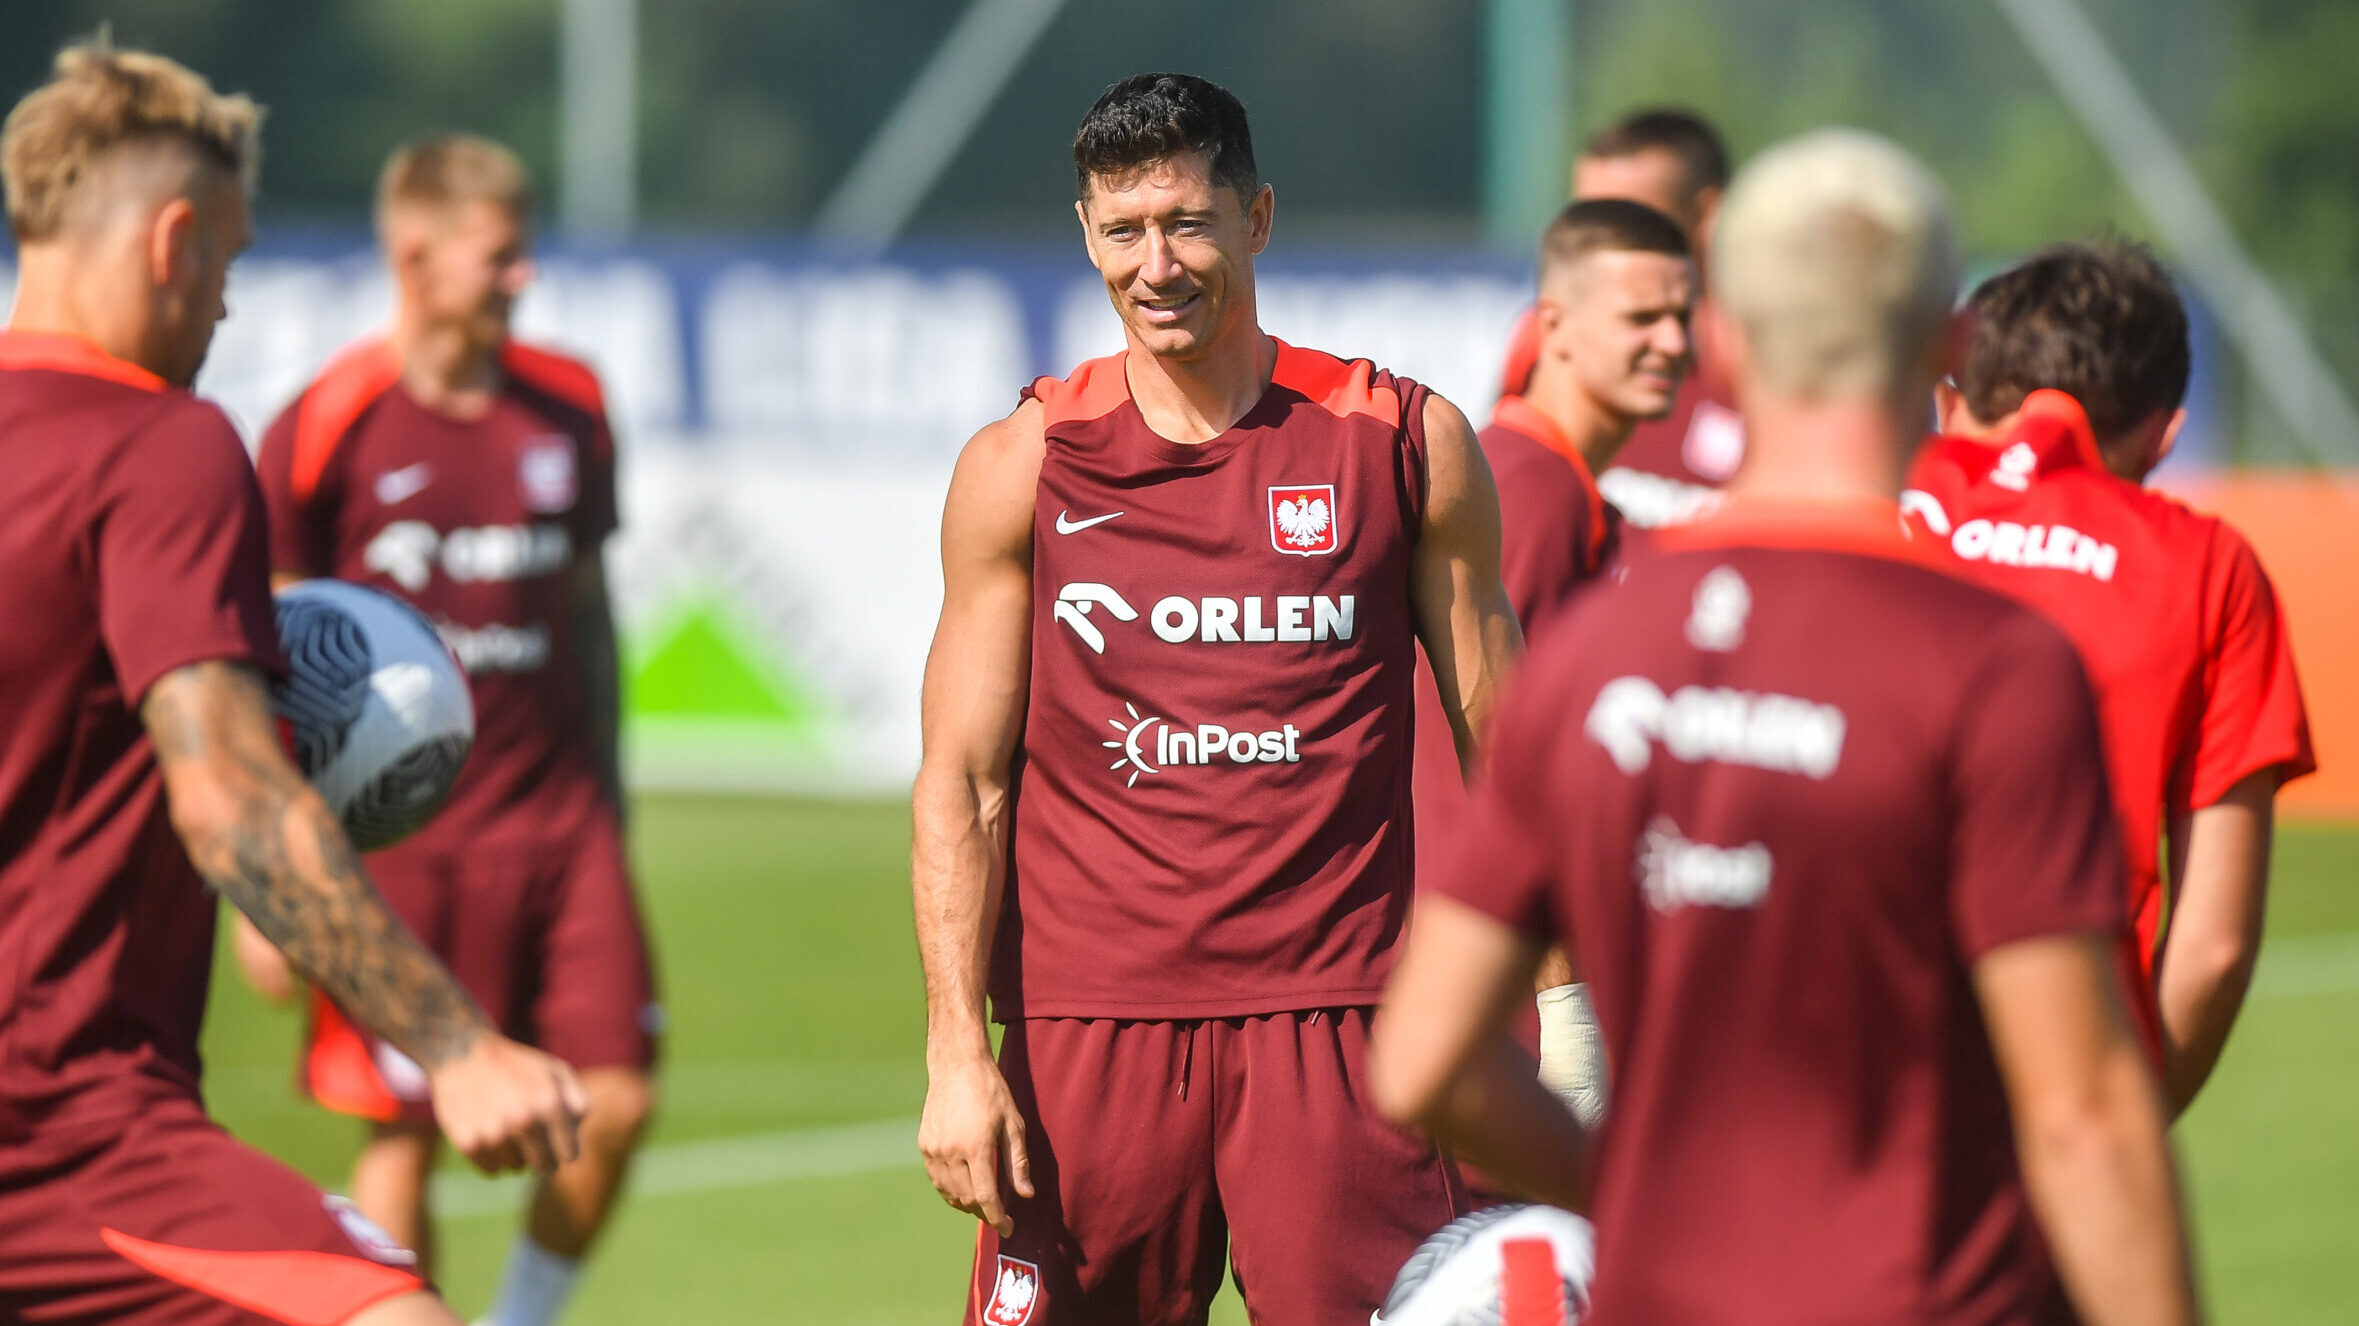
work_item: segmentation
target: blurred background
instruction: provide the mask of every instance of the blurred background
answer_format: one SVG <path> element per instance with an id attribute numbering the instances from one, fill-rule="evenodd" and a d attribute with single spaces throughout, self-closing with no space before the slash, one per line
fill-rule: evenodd
<path id="1" fill-rule="evenodd" d="M 939 597 L 934 528 L 955 449 L 1034 377 L 1119 346 L 1119 333 L 1074 235 L 1071 129 L 1105 84 L 1152 67 L 1206 74 L 1244 98 L 1280 208 L 1261 301 L 1272 332 L 1419 376 L 1483 418 L 1510 321 L 1527 297 L 1531 237 L 1562 198 L 1579 138 L 1635 106 L 1686 104 L 1720 125 L 1739 158 L 1794 130 L 1841 121 L 1891 134 L 1944 174 L 1980 272 L 2047 242 L 2112 229 L 2155 242 L 2179 272 L 2197 320 L 2193 426 L 2161 483 L 2229 516 L 2254 538 L 2288 605 L 2325 773 L 2292 788 L 2261 990 L 2217 1083 L 2183 1130 L 2214 1300 L 2228 1322 L 2351 1321 L 2359 1296 L 2359 830 L 2359 428 L 2359 5 L 2342 0 L 1387 0 L 196 0 L 7 0 L 0 79 L 10 98 L 38 83 L 56 46 L 109 24 L 117 42 L 165 51 L 269 106 L 258 246 L 233 279 L 232 311 L 201 384 L 254 436 L 336 349 L 376 327 L 390 306 L 367 233 L 374 173 L 398 141 L 444 127 L 499 136 L 534 166 L 545 198 L 544 273 L 519 314 L 522 333 L 587 356 L 605 376 L 623 448 L 625 532 L 611 553 L 626 638 L 637 853 L 670 984 L 672 1072 L 663 1130 L 575 1320 L 943 1321 L 955 1308 L 970 1227 L 935 1203 L 913 1158 L 922 1010 L 903 894 L 918 675 Z M 258 1006 L 228 977 L 215 997 L 213 1098 L 233 1127 L 333 1182 L 355 1139 L 287 1092 L 292 1015 Z M 506 1242 L 510 1190 L 452 1176 L 449 1280 L 463 1308 L 478 1302 Z"/>

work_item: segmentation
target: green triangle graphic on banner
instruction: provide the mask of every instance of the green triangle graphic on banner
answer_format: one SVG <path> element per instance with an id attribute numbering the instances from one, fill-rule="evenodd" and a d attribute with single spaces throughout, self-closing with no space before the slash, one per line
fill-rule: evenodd
<path id="1" fill-rule="evenodd" d="M 772 664 L 722 600 L 703 597 L 681 611 L 660 643 L 641 657 L 628 685 L 628 709 L 636 717 L 720 719 L 809 727 L 824 721 L 825 708 L 781 667 Z"/>

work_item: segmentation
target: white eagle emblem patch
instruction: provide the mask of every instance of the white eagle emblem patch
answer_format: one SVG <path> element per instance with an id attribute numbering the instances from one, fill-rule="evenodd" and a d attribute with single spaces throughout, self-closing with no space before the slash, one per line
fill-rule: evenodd
<path id="1" fill-rule="evenodd" d="M 1268 490 L 1272 547 L 1284 554 L 1306 556 L 1333 554 L 1339 546 L 1339 514 L 1333 484 L 1274 486 Z"/>
<path id="2" fill-rule="evenodd" d="M 1001 1254 L 997 1257 L 997 1269 L 992 1294 L 983 1314 L 984 1320 L 992 1326 L 1024 1326 L 1032 1320 L 1039 1293 L 1039 1272 L 1036 1265 Z"/>
<path id="3" fill-rule="evenodd" d="M 537 514 L 555 514 L 571 508 L 578 498 L 579 483 L 573 439 L 564 435 L 550 434 L 527 438 L 519 449 L 519 479 L 520 495 L 527 509 Z"/>

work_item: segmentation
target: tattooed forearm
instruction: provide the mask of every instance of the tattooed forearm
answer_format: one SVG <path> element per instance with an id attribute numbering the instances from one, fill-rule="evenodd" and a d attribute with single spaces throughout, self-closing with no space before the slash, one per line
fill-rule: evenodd
<path id="1" fill-rule="evenodd" d="M 384 906 L 333 816 L 277 748 L 261 685 L 251 672 L 237 665 L 208 663 L 178 670 L 153 686 L 142 710 L 166 779 L 174 821 L 200 874 L 251 919 L 259 929 L 352 1017 L 431 1069 L 463 1053 L 489 1028 L 480 1010 L 440 964 Z"/>

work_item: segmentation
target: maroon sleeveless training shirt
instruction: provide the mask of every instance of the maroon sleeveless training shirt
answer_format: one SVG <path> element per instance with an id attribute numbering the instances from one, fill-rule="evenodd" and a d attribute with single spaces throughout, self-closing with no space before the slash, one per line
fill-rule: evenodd
<path id="1" fill-rule="evenodd" d="M 1012 859 L 991 984 L 1000 1017 L 1219 1017 L 1377 1002 L 1404 919 L 1413 869 L 1408 797 L 1414 648 L 1409 571 L 1424 504 L 1424 388 L 1371 366 L 1281 344 L 1271 388 L 1230 430 L 1203 444 L 1172 443 L 1150 430 L 1129 394 L 1122 355 L 1087 362 L 1065 381 L 1041 378 L 1026 392 L 1045 406 L 1046 451 L 1036 495 L 1030 700 L 1017 766 Z"/>

